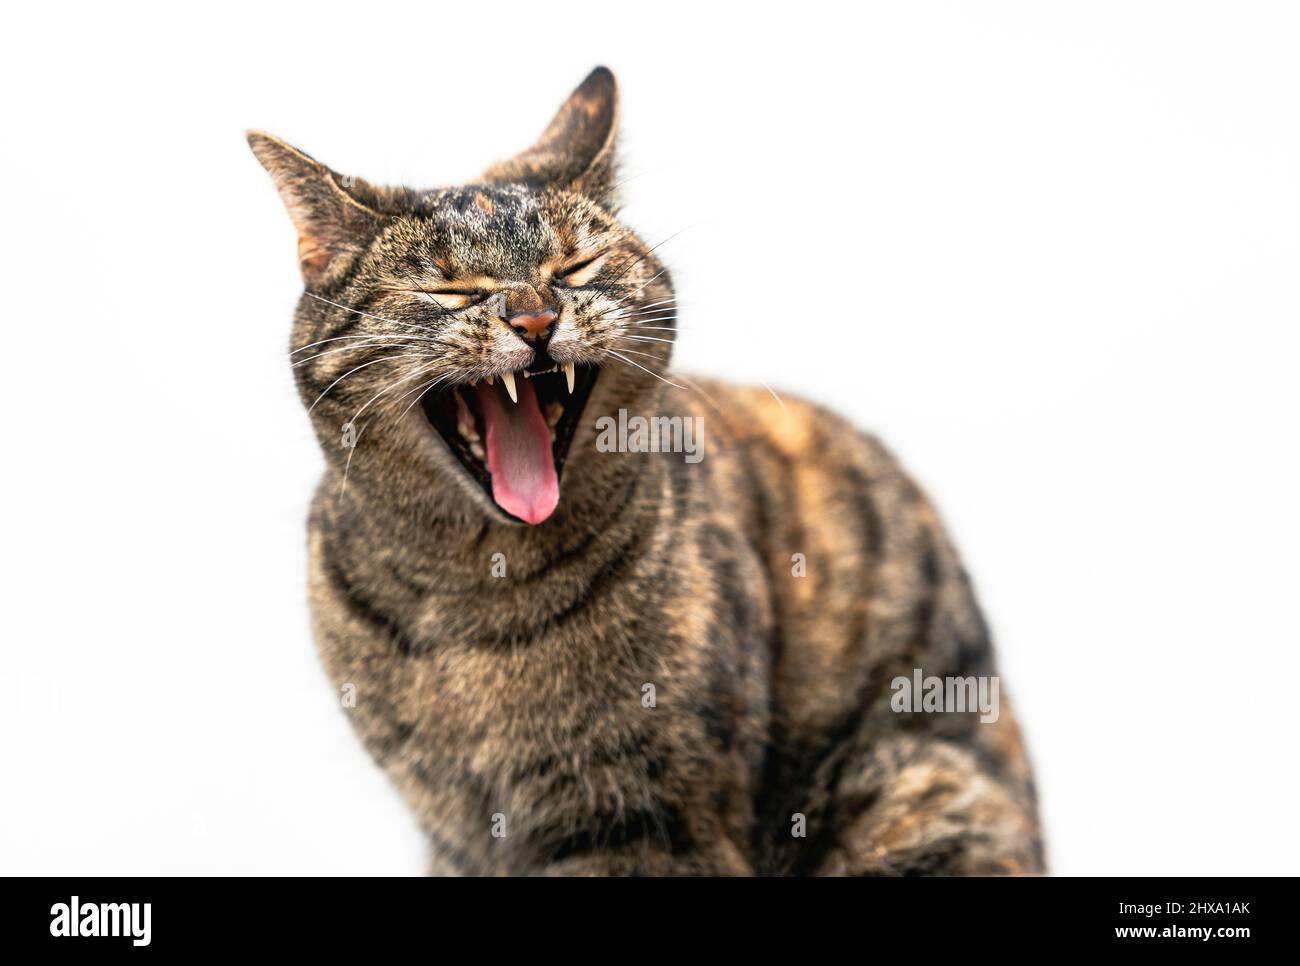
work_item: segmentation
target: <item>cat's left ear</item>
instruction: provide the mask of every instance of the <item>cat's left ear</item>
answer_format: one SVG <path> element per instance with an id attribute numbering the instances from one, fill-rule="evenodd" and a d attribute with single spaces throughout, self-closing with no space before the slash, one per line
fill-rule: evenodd
<path id="1" fill-rule="evenodd" d="M 341 177 L 324 165 L 282 141 L 262 132 L 250 131 L 246 136 L 253 152 L 272 177 L 298 233 L 298 253 L 303 278 L 310 286 L 319 283 L 348 256 L 356 254 L 368 246 L 379 229 L 382 217 L 347 192 L 340 183 Z"/>
<path id="2" fill-rule="evenodd" d="M 615 206 L 613 195 L 616 161 L 616 141 L 618 129 L 618 87 L 613 74 L 606 67 L 596 67 L 570 96 L 533 146 L 515 157 L 492 166 L 484 175 L 485 180 L 494 183 L 521 182 L 538 187 L 557 186 L 582 193 L 611 208 Z"/>

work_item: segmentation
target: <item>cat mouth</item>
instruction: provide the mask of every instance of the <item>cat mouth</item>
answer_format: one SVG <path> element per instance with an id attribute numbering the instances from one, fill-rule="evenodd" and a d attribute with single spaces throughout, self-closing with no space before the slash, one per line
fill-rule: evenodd
<path id="1" fill-rule="evenodd" d="M 425 395 L 420 402 L 426 418 L 471 477 L 502 510 L 525 523 L 539 524 L 551 515 L 559 500 L 559 480 L 584 407 L 598 375 L 597 366 L 568 364 L 502 373 L 477 383 L 457 385 Z"/>

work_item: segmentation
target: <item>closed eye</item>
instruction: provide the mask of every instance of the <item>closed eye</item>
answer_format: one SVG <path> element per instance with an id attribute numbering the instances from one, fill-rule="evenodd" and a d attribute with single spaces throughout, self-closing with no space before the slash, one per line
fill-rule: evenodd
<path id="1" fill-rule="evenodd" d="M 417 290 L 407 289 L 410 294 L 426 299 L 446 309 L 453 310 L 468 308 L 481 302 L 488 298 L 491 293 L 477 288 L 459 287 L 440 287 L 436 288 L 422 288 Z"/>
<path id="2" fill-rule="evenodd" d="M 603 266 L 606 253 L 601 253 L 569 264 L 557 272 L 553 281 L 563 287 L 581 287 L 591 282 L 598 274 Z"/>

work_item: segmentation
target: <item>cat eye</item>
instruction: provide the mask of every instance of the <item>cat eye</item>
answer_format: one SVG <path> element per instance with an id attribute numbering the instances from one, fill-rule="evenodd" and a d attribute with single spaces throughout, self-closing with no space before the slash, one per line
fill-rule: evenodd
<path id="1" fill-rule="evenodd" d="M 409 290 L 413 294 L 424 297 L 443 308 L 450 310 L 464 309 L 478 304 L 488 298 L 491 293 L 475 288 L 448 288 Z"/>
<path id="2" fill-rule="evenodd" d="M 552 281 L 561 287 L 577 288 L 585 285 L 592 281 L 599 272 L 606 253 L 600 253 L 580 261 L 569 264 L 556 273 Z"/>

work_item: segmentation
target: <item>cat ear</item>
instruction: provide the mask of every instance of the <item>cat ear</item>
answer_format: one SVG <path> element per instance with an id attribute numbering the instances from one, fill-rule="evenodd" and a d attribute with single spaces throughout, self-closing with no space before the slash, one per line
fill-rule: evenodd
<path id="1" fill-rule="evenodd" d="M 338 263 L 340 258 L 360 252 L 374 237 L 382 220 L 380 215 L 347 193 L 340 184 L 341 177 L 309 156 L 280 140 L 262 132 L 251 131 L 246 135 L 252 151 L 271 176 L 298 232 L 298 253 L 303 278 L 309 285 L 321 282 Z"/>
<path id="2" fill-rule="evenodd" d="M 618 125 L 618 87 L 613 75 L 606 67 L 596 67 L 570 96 L 533 146 L 515 157 L 492 166 L 483 176 L 489 183 L 522 182 L 536 186 L 559 186 L 583 193 L 604 204 L 612 206 L 616 158 L 615 144 Z"/>

